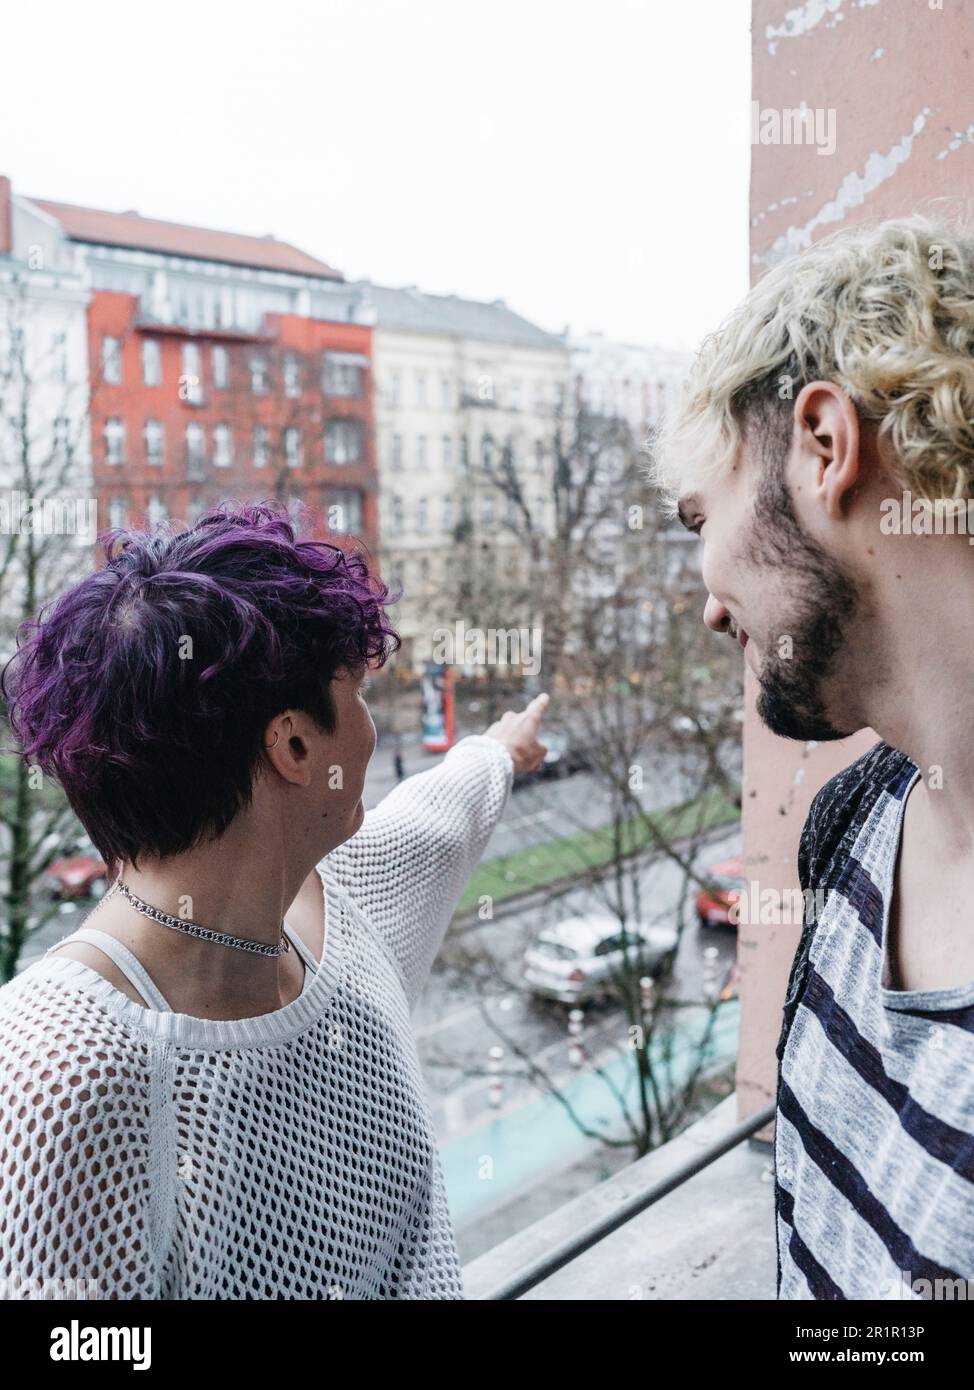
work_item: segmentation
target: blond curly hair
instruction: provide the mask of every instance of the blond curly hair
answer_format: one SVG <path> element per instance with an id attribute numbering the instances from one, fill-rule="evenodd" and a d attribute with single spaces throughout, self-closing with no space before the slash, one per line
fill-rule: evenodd
<path id="1" fill-rule="evenodd" d="M 826 379 L 844 388 L 862 418 L 879 422 L 880 435 L 892 445 L 898 484 L 928 499 L 969 497 L 974 479 L 974 235 L 967 210 L 946 221 L 920 214 L 840 230 L 769 271 L 699 350 L 679 400 L 662 426 L 652 451 L 651 471 L 670 513 L 687 476 L 718 473 L 734 458 L 755 421 L 763 431 L 777 419 L 779 439 L 790 439 L 792 401 L 806 382 Z"/>

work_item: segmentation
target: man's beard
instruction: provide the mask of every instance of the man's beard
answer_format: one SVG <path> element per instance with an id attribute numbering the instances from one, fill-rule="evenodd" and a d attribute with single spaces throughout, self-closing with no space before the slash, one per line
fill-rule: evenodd
<path id="1" fill-rule="evenodd" d="M 790 638 L 790 658 L 782 656 L 772 640 L 757 677 L 761 688 L 757 704 L 758 714 L 771 731 L 783 737 L 799 740 L 831 741 L 850 736 L 857 728 L 837 728 L 827 715 L 824 691 L 835 670 L 837 656 L 847 640 L 858 602 L 857 587 L 849 574 L 801 529 L 786 485 L 782 477 L 766 475 L 757 495 L 752 558 L 759 564 L 801 580 L 801 587 L 793 618 L 778 640 Z"/>

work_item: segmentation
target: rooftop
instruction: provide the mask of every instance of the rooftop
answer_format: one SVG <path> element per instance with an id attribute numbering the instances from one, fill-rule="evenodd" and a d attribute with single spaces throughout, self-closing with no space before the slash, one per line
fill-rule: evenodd
<path id="1" fill-rule="evenodd" d="M 110 246 L 226 263 L 340 281 L 344 278 L 340 272 L 293 246 L 269 236 L 260 237 L 199 227 L 143 217 L 134 211 L 112 212 L 31 197 L 29 202 L 57 220 L 71 240 L 97 245 Z"/>
<path id="2" fill-rule="evenodd" d="M 366 280 L 358 282 L 358 286 L 377 307 L 377 327 L 478 339 L 528 347 L 565 349 L 566 343 L 563 335 L 549 333 L 510 309 L 502 299 L 486 302 L 424 292 L 413 286 L 398 288 L 380 286 Z"/>

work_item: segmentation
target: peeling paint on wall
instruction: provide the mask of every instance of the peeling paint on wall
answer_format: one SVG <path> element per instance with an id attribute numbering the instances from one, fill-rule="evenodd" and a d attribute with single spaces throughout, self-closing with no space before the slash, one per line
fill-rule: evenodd
<path id="1" fill-rule="evenodd" d="M 937 160 L 942 160 L 955 151 L 963 145 L 969 143 L 974 143 L 974 122 L 963 131 L 956 132 L 946 147 L 940 151 L 936 156 Z"/>
<path id="2" fill-rule="evenodd" d="M 813 191 L 809 190 L 801 195 L 790 195 L 770 205 L 762 211 L 754 215 L 751 219 L 751 227 L 757 226 L 769 216 L 785 207 L 796 205 L 804 198 L 814 197 Z"/>
<path id="3" fill-rule="evenodd" d="M 767 25 L 765 31 L 769 53 L 775 55 L 779 40 L 803 37 L 825 20 L 827 29 L 834 29 L 844 18 L 842 11 L 844 0 L 807 0 L 804 4 L 787 12 L 779 26 Z M 878 5 L 882 0 L 851 0 L 850 8 L 866 8 Z"/>
<path id="4" fill-rule="evenodd" d="M 925 107 L 914 119 L 911 132 L 903 137 L 886 153 L 873 152 L 867 158 L 863 174 L 852 171 L 842 181 L 834 196 L 803 226 L 793 226 L 775 240 L 766 252 L 753 257 L 754 262 L 769 267 L 810 246 L 815 232 L 821 226 L 842 221 L 849 210 L 861 206 L 871 192 L 894 176 L 911 155 L 914 140 L 923 130 L 931 108 Z"/>

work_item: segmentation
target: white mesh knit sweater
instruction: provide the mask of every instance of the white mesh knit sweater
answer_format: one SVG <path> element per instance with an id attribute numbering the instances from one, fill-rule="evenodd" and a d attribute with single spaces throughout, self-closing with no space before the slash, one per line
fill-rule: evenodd
<path id="1" fill-rule="evenodd" d="M 504 807 L 513 767 L 505 746 L 483 735 L 459 741 L 436 768 L 404 780 L 365 818 L 361 830 L 319 865 L 326 892 L 326 936 L 322 964 L 302 994 L 289 1005 L 261 1017 L 223 1022 L 141 1007 L 84 964 L 54 953 L 36 961 L 0 990 L 0 1296 L 36 1298 L 42 1280 L 96 1280 L 99 1299 L 460 1299 L 463 1289 L 437 1149 L 409 1017 L 466 881 Z"/>

